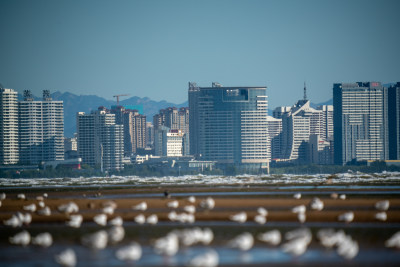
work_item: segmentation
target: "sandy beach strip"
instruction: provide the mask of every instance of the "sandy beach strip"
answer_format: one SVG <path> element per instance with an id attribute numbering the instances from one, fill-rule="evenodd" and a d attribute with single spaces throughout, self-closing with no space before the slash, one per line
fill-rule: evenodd
<path id="1" fill-rule="evenodd" d="M 69 219 L 69 215 L 58 212 L 57 207 L 71 201 L 79 205 L 79 214 L 83 215 L 84 222 L 93 221 L 94 216 L 101 213 L 107 202 L 112 201 L 117 205 L 114 214 L 107 216 L 111 219 L 119 216 L 123 218 L 125 222 L 133 222 L 136 215 L 141 214 L 148 216 L 156 213 L 160 221 L 169 221 L 168 213 L 174 210 L 178 213 L 184 212 L 183 207 L 188 205 L 196 205 L 195 221 L 228 221 L 231 215 L 241 211 L 247 212 L 248 221 L 252 221 L 257 214 L 257 208 L 262 207 L 268 210 L 267 222 L 291 222 L 298 221 L 297 215 L 291 211 L 294 206 L 303 205 L 307 206 L 306 217 L 307 222 L 337 222 L 339 215 L 347 211 L 354 211 L 354 222 L 363 222 L 386 223 L 376 220 L 375 215 L 378 211 L 375 207 L 375 203 L 380 200 L 388 199 L 390 203 L 386 222 L 400 222 L 400 200 L 397 196 L 373 195 L 352 196 L 344 200 L 330 198 L 329 195 L 320 198 L 324 203 L 324 209 L 320 211 L 311 210 L 308 203 L 312 200 L 311 196 L 295 199 L 291 197 L 262 197 L 234 196 L 214 197 L 216 207 L 212 210 L 205 210 L 198 205 L 206 196 L 196 197 L 196 202 L 192 204 L 185 197 L 177 197 L 167 198 L 163 197 L 161 189 L 147 191 L 160 193 L 160 197 L 133 198 L 123 197 L 126 193 L 143 192 L 124 189 L 119 190 L 89 190 L 77 191 L 73 190 L 57 192 L 49 192 L 50 197 L 43 200 L 45 205 L 49 207 L 53 213 L 49 216 L 38 215 L 37 212 L 32 213 L 32 223 L 35 224 L 55 222 L 62 223 Z M 33 203 L 38 204 L 36 197 L 42 194 L 38 192 L 28 192 L 25 200 L 17 199 L 16 193 L 9 193 L 0 208 L 0 222 L 8 219 L 17 212 L 27 213 L 22 208 Z M 136 211 L 131 207 L 143 201 L 147 203 L 148 209 L 144 211 Z M 180 206 L 176 209 L 168 208 L 167 203 L 173 200 L 178 200 Z M 106 198 L 107 195 L 116 195 L 120 197 L 114 199 Z M 189 192 L 194 191 L 191 187 Z"/>

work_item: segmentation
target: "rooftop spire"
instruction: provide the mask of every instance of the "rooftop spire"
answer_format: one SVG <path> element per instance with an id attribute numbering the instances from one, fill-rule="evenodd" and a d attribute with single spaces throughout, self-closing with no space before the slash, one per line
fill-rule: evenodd
<path id="1" fill-rule="evenodd" d="M 307 98 L 306 87 L 306 82 L 304 82 L 304 94 L 303 98 L 306 102 Z"/>

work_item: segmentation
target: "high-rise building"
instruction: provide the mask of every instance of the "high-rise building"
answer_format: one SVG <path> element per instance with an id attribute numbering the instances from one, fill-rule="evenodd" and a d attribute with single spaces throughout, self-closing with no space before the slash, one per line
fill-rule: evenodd
<path id="1" fill-rule="evenodd" d="M 28 90 L 24 90 L 24 101 L 19 102 L 18 106 L 19 118 L 19 136 L 20 162 L 23 164 L 38 164 L 44 161 L 51 161 L 64 160 L 64 124 L 63 101 L 55 101 L 51 99 L 49 90 L 43 90 L 43 101 L 35 101 L 32 96 L 31 92 Z"/>
<path id="2" fill-rule="evenodd" d="M 146 122 L 146 147 L 149 148 L 154 148 L 154 127 L 152 122 Z"/>
<path id="3" fill-rule="evenodd" d="M 127 109 L 123 106 L 115 106 L 111 108 L 111 113 L 115 114 L 116 124 L 124 125 L 124 151 L 126 156 L 131 156 L 137 153 L 137 149 L 144 149 L 146 146 L 146 116 L 141 114 L 136 110 Z"/>
<path id="4" fill-rule="evenodd" d="M 358 161 L 367 160 L 384 160 L 388 158 L 388 141 L 387 104 L 386 100 L 387 89 L 382 86 L 380 82 L 359 82 L 355 83 L 337 83 L 333 85 L 334 123 L 335 127 L 334 136 L 334 150 L 335 164 L 344 164 L 354 160 Z"/>
<path id="5" fill-rule="evenodd" d="M 0 87 L 0 165 L 7 164 L 17 164 L 19 161 L 19 152 L 18 129 L 18 113 L 17 92 L 11 89 L 5 89 Z"/>
<path id="6" fill-rule="evenodd" d="M 190 145 L 191 153 L 200 159 L 216 161 L 222 163 L 234 164 L 238 167 L 249 168 L 259 168 L 267 163 L 268 157 L 268 149 L 267 112 L 268 104 L 266 92 L 266 87 L 223 87 L 217 83 L 213 83 L 213 87 L 199 87 L 194 83 L 189 83 L 190 135 Z"/>
<path id="7" fill-rule="evenodd" d="M 178 130 L 176 129 L 172 130 L 165 126 L 161 126 L 156 130 L 155 139 L 155 152 L 156 156 L 171 157 L 179 157 L 183 156 L 184 136 L 185 135 L 182 130 Z"/>
<path id="8" fill-rule="evenodd" d="M 184 136 L 183 135 L 184 140 L 183 155 L 189 155 L 190 148 L 189 147 L 189 135 L 190 137 L 189 130 L 189 108 L 183 107 L 179 109 L 175 107 L 171 107 L 159 110 L 159 113 L 153 116 L 153 123 L 155 132 L 162 126 L 168 127 L 171 130 L 180 130 Z"/>
<path id="9" fill-rule="evenodd" d="M 104 170 L 119 170 L 123 169 L 124 143 L 124 132 L 123 130 L 124 126 L 115 123 L 115 114 L 111 114 L 104 108 L 100 107 L 100 109 L 89 114 L 85 114 L 84 112 L 78 112 L 77 117 L 78 147 L 78 154 L 82 159 L 82 163 L 98 167 Z"/>
<path id="10" fill-rule="evenodd" d="M 276 107 L 273 111 L 273 117 L 277 119 L 282 119 L 282 116 L 287 113 L 289 113 L 292 107 L 290 106 L 279 106 L 281 107 Z"/>
<path id="11" fill-rule="evenodd" d="M 269 156 L 270 154 L 269 158 L 273 159 L 277 159 L 281 157 L 282 135 L 282 119 L 278 119 L 270 116 L 267 117 L 268 132 L 269 142 L 268 142 L 270 149 Z"/>
<path id="12" fill-rule="evenodd" d="M 391 85 L 388 89 L 388 115 L 389 147 L 389 160 L 400 160 L 400 82 L 398 82 L 394 85 Z"/>

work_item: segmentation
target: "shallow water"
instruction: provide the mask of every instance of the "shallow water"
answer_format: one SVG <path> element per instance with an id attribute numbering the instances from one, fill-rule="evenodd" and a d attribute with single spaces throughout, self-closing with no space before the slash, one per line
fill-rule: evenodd
<path id="1" fill-rule="evenodd" d="M 186 266 L 190 259 L 211 249 L 217 252 L 219 257 L 219 266 L 376 266 L 400 266 L 400 250 L 385 247 L 384 242 L 400 229 L 400 222 L 382 223 L 371 223 L 307 222 L 303 224 L 296 222 L 268 222 L 264 225 L 249 222 L 242 224 L 226 221 L 214 221 L 198 222 L 188 225 L 171 222 L 161 222 L 154 226 L 148 225 L 138 225 L 132 221 L 124 223 L 126 235 L 122 242 L 99 251 L 92 250 L 81 245 L 80 238 L 86 234 L 109 228 L 98 226 L 91 222 L 85 222 L 80 229 L 70 228 L 61 223 L 35 224 L 23 227 L 33 236 L 46 231 L 52 234 L 55 243 L 48 248 L 42 248 L 32 245 L 22 247 L 9 244 L 8 238 L 21 231 L 21 228 L 14 229 L 0 224 L 0 266 L 57 266 L 53 256 L 70 247 L 76 252 L 78 260 L 77 266 Z M 22 179 L 0 179 L 0 191 L 22 191 L 26 189 L 44 190 L 65 189 L 66 193 L 58 193 L 56 197 L 69 198 L 78 197 L 68 195 L 68 191 L 83 188 L 156 188 L 163 187 L 172 188 L 176 185 L 190 189 L 185 192 L 173 192 L 173 196 L 180 197 L 194 196 L 241 197 L 270 196 L 277 198 L 291 198 L 293 194 L 299 192 L 305 196 L 327 196 L 333 192 L 366 197 L 387 197 L 398 198 L 400 191 L 400 173 L 363 174 L 359 173 L 346 173 L 333 176 L 325 175 L 282 175 L 260 176 L 245 175 L 239 176 L 201 176 L 161 177 L 140 178 L 135 176 L 123 177 L 115 176 L 107 178 L 94 177 L 90 178 Z M 260 233 L 275 229 L 279 230 L 282 234 L 300 227 L 308 227 L 312 233 L 312 241 L 304 255 L 296 256 L 283 252 L 281 245 L 273 246 L 256 241 L 253 248 L 245 253 L 227 246 L 228 241 L 240 233 L 249 232 L 255 237 Z M 192 227 L 209 228 L 214 232 L 214 240 L 209 246 L 197 245 L 190 247 L 181 247 L 178 253 L 171 257 L 160 256 L 154 252 L 154 240 L 163 236 L 175 229 L 194 228 Z M 335 249 L 326 249 L 318 241 L 316 235 L 317 231 L 324 228 L 344 229 L 345 233 L 358 242 L 360 249 L 356 257 L 351 260 L 347 260 L 338 255 Z M 124 262 L 117 259 L 115 255 L 116 250 L 129 243 L 135 241 L 142 245 L 143 255 L 137 262 Z M 160 193 L 147 191 L 120 194 L 116 193 L 104 194 L 98 198 L 116 199 L 125 198 L 160 197 Z M 203 190 L 191 192 L 190 188 Z"/>

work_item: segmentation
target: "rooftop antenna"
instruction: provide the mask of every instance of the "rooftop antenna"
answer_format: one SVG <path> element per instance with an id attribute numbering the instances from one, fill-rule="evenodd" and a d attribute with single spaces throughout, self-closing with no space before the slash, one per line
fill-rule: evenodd
<path id="1" fill-rule="evenodd" d="M 306 87 L 306 82 L 304 82 L 304 94 L 303 98 L 306 102 L 307 98 Z"/>

